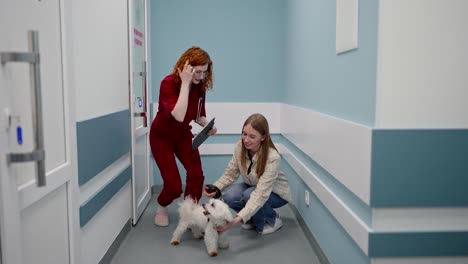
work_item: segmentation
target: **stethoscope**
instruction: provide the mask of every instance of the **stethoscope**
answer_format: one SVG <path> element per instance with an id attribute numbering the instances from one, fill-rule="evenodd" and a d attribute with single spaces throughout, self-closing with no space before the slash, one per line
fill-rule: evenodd
<path id="1" fill-rule="evenodd" d="M 199 120 L 201 112 L 203 100 L 203 93 L 201 93 L 199 97 L 198 103 L 197 118 L 196 120 Z"/>

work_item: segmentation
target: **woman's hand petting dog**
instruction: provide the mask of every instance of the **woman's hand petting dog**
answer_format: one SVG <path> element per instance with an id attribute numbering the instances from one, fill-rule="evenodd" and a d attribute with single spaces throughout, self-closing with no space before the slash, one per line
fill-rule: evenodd
<path id="1" fill-rule="evenodd" d="M 226 223 L 225 225 L 216 227 L 215 228 L 217 231 L 222 232 L 226 231 L 231 228 L 243 220 L 242 219 L 240 216 L 236 216 L 232 221 Z"/>

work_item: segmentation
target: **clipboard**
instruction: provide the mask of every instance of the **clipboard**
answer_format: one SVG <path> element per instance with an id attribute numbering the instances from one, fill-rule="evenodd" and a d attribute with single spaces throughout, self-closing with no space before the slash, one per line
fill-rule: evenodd
<path id="1" fill-rule="evenodd" d="M 192 145 L 192 151 L 196 150 L 205 140 L 209 137 L 208 132 L 213 128 L 215 119 L 214 117 L 203 129 L 204 130 L 200 131 L 194 139 Z"/>

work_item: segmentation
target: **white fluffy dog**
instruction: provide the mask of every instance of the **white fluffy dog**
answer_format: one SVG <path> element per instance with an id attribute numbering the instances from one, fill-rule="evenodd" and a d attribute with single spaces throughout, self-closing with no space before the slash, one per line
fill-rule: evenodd
<path id="1" fill-rule="evenodd" d="M 233 220 L 232 214 L 227 204 L 220 200 L 216 199 L 210 199 L 207 204 L 199 205 L 195 203 L 187 197 L 183 202 L 179 203 L 179 207 L 178 211 L 180 216 L 179 222 L 173 234 L 171 241 L 171 245 L 178 245 L 182 236 L 188 228 L 191 228 L 194 238 L 200 238 L 204 236 L 205 244 L 209 255 L 213 257 L 218 255 L 217 254 L 218 245 L 220 249 L 229 247 L 229 243 L 226 238 L 226 232 L 216 232 L 215 227 L 223 225 Z"/>

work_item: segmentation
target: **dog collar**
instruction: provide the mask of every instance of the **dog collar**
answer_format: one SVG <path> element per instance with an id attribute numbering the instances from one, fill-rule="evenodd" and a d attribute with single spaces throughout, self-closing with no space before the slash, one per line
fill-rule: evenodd
<path id="1" fill-rule="evenodd" d="M 203 213 L 205 216 L 210 214 L 208 210 L 206 209 L 205 204 L 202 204 L 203 209 L 204 209 Z"/>

